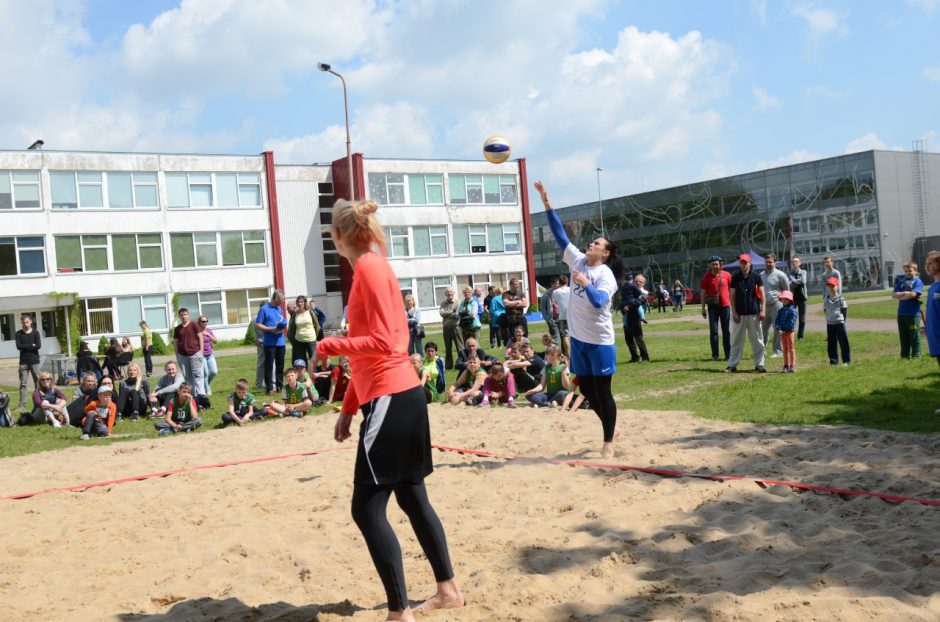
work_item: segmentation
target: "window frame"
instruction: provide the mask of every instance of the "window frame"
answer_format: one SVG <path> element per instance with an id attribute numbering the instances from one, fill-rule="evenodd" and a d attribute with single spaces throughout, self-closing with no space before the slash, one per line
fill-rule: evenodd
<path id="1" fill-rule="evenodd" d="M 4 236 L 0 237 L 0 243 L 5 244 L 11 244 L 13 248 L 13 253 L 16 269 L 15 274 L 0 274 L 0 279 L 18 278 L 27 277 L 43 277 L 48 275 L 48 266 L 47 261 L 45 236 L 39 235 L 25 235 L 21 236 Z M 41 252 L 43 269 L 41 272 L 23 272 L 22 269 L 23 262 L 22 253 L 34 253 Z M 21 240 L 34 239 L 40 240 L 41 246 L 21 246 Z M 10 239 L 13 242 L 5 242 Z"/>
<path id="2" fill-rule="evenodd" d="M 265 200 L 264 193 L 264 186 L 261 173 L 256 171 L 164 171 L 164 186 L 168 187 L 167 179 L 185 178 L 187 194 L 187 205 L 170 205 L 169 195 L 167 197 L 167 210 L 207 210 L 230 209 L 263 209 Z M 218 175 L 233 175 L 235 179 L 235 194 L 237 201 L 237 205 L 220 205 L 219 184 Z M 193 205 L 193 190 L 193 186 L 208 187 L 210 195 L 209 205 Z M 242 189 L 251 186 L 257 188 L 258 203 L 253 205 L 243 204 L 242 199 Z M 208 184 L 200 177 L 209 175 Z M 194 175 L 200 179 L 193 180 Z"/>
<path id="3" fill-rule="evenodd" d="M 5 176 L 10 192 L 10 208 L 0 208 L 0 214 L 8 209 L 11 211 L 42 211 L 43 207 L 42 190 L 41 171 L 32 169 L 9 169 L 5 170 L 0 170 L 0 176 Z M 17 206 L 17 187 L 33 186 L 36 190 L 38 206 L 20 207 Z M 14 179 L 16 174 L 35 174 L 36 179 L 27 181 Z"/>

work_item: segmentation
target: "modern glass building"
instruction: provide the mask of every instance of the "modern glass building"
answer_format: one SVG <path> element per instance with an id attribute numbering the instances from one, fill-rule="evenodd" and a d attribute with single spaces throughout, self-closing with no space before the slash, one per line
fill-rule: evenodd
<path id="1" fill-rule="evenodd" d="M 603 200 L 603 230 L 618 246 L 628 269 L 671 284 L 677 279 L 695 290 L 712 254 L 732 263 L 741 252 L 775 252 L 780 260 L 799 256 L 809 275 L 811 291 L 822 293 L 823 256 L 833 255 L 847 290 L 881 289 L 914 253 L 915 240 L 940 232 L 940 153 L 869 151 L 611 199 Z M 534 213 L 533 219 L 533 263 L 538 281 L 545 284 L 548 278 L 565 270 L 543 213 Z M 593 202 L 557 209 L 572 241 L 582 246 L 601 234 L 601 204 Z"/>

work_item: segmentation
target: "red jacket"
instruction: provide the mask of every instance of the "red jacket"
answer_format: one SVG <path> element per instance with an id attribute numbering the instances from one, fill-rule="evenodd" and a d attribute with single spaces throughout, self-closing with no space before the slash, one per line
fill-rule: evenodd
<path id="1" fill-rule="evenodd" d="M 112 400 L 108 406 L 109 413 L 107 422 L 103 422 L 107 424 L 108 432 L 110 434 L 116 419 L 117 408 L 115 402 Z M 86 413 L 92 413 L 97 410 L 99 402 L 96 399 L 85 406 L 84 411 Z"/>

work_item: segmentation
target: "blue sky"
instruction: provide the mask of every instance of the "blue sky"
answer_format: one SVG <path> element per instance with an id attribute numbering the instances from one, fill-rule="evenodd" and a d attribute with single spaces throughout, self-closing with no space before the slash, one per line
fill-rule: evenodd
<path id="1" fill-rule="evenodd" d="M 596 199 L 596 167 L 602 167 L 601 190 L 608 197 L 866 149 L 910 149 L 912 140 L 926 139 L 932 152 L 938 150 L 937 103 L 940 99 L 940 0 L 771 1 L 455 0 L 370 1 L 122 0 L 0 0 L 0 46 L 8 84 L 0 101 L 0 148 L 19 149 L 42 137 L 48 149 L 229 153 L 255 153 L 272 148 L 277 162 L 326 162 L 345 154 L 342 96 L 338 79 L 315 70 L 317 61 L 329 62 L 349 80 L 353 148 L 369 157 L 479 159 L 482 142 L 492 132 L 509 136 L 516 157 L 526 157 L 531 178 L 545 180 L 558 206 Z"/>

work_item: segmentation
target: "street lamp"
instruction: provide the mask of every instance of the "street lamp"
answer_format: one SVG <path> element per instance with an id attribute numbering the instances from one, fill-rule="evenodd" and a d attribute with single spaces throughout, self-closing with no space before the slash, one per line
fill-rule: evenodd
<path id="1" fill-rule="evenodd" d="M 350 189 L 350 200 L 356 201 L 356 193 L 353 174 L 353 170 L 351 154 L 351 143 L 349 127 L 349 114 L 348 109 L 347 86 L 344 77 L 336 71 L 332 70 L 331 65 L 324 63 L 318 63 L 317 68 L 324 72 L 330 73 L 338 77 L 341 81 L 343 89 L 345 118 L 346 134 L 347 165 L 348 167 L 348 181 Z"/>
<path id="2" fill-rule="evenodd" d="M 603 203 L 601 198 L 600 173 L 604 170 L 599 167 L 596 168 L 597 180 L 598 201 L 599 209 L 601 230 L 601 234 L 604 238 L 606 236 L 603 218 L 604 218 L 603 209 Z"/>

